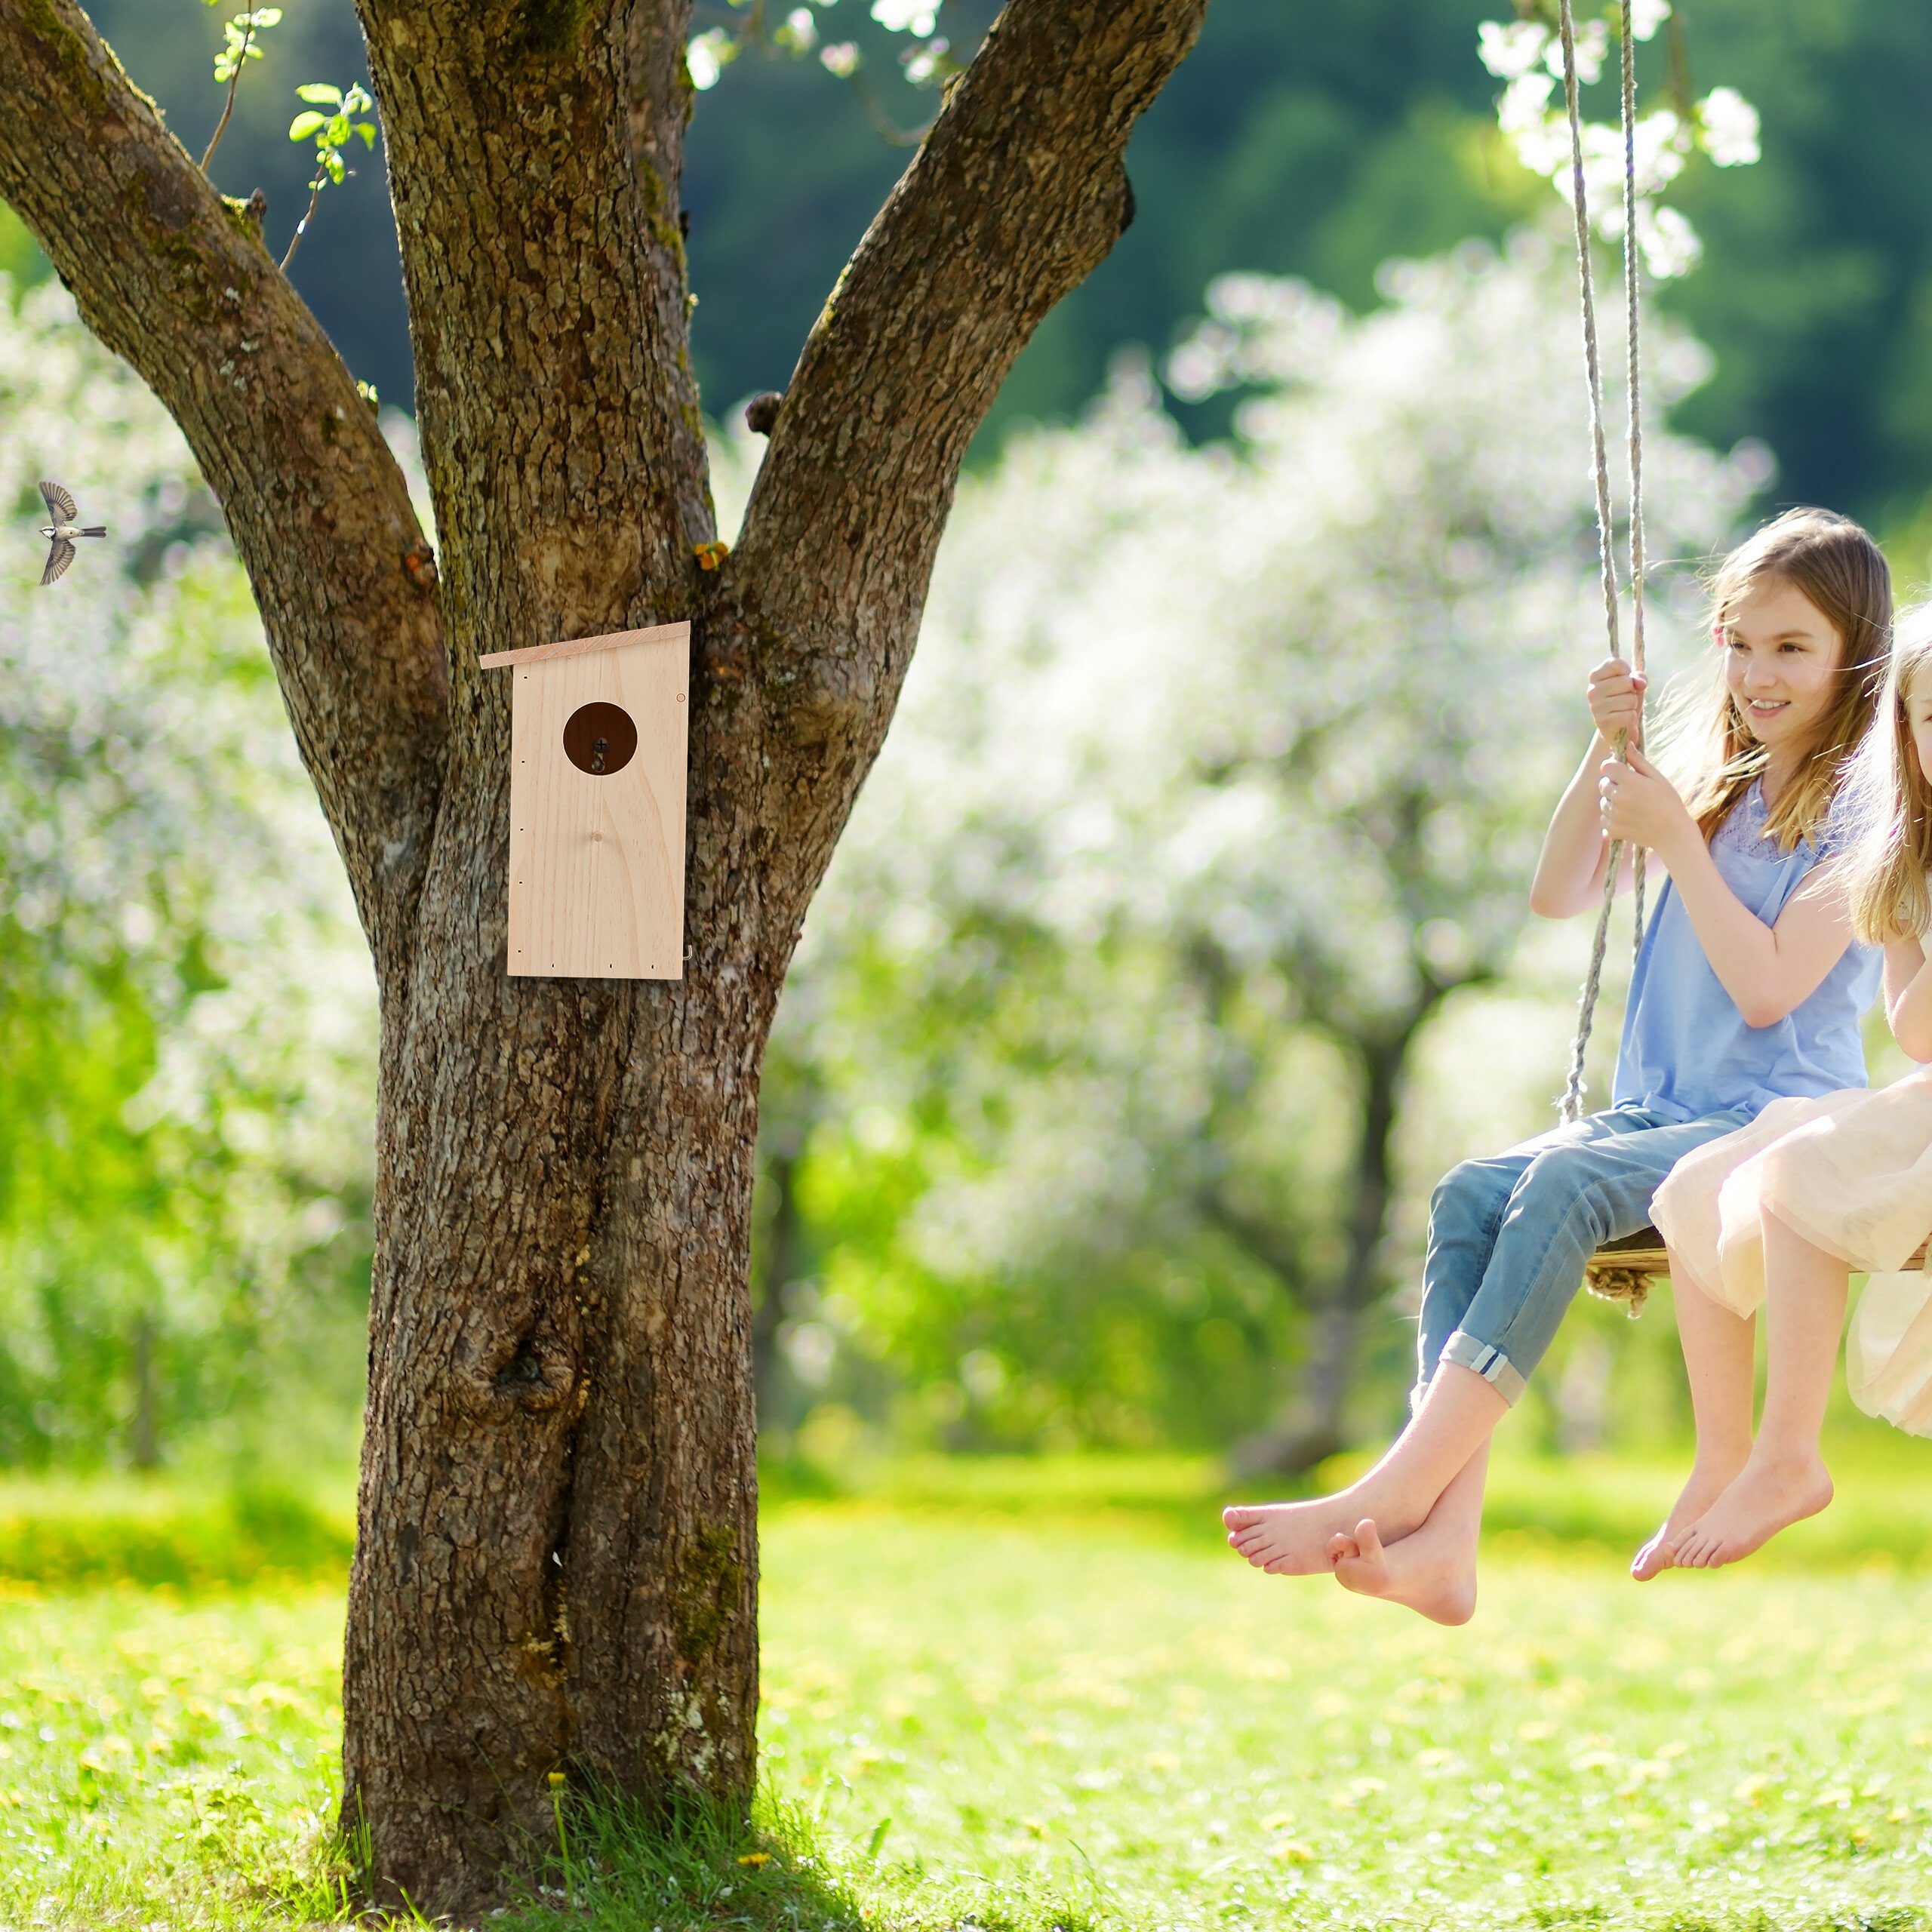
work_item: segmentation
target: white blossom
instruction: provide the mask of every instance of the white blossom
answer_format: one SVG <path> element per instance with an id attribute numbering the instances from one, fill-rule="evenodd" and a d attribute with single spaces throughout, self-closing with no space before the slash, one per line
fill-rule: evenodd
<path id="1" fill-rule="evenodd" d="M 1518 20 L 1504 23 L 1487 20 L 1478 26 L 1479 55 L 1488 72 L 1500 79 L 1509 82 L 1531 72 L 1541 62 L 1551 37 L 1548 29 L 1534 22 Z"/>
<path id="2" fill-rule="evenodd" d="M 949 42 L 942 36 L 909 52 L 903 62 L 904 71 L 907 80 L 915 86 L 926 86 L 939 72 L 949 51 Z"/>
<path id="3" fill-rule="evenodd" d="M 1583 119 L 1574 146 L 1566 105 L 1557 85 L 1563 72 L 1561 42 L 1540 25 L 1520 22 L 1506 27 L 1490 21 L 1479 29 L 1479 50 L 1486 66 L 1506 82 L 1497 100 L 1498 124 L 1524 168 L 1548 179 L 1567 202 L 1574 197 L 1578 149 L 1590 224 L 1595 232 L 1611 240 L 1620 239 L 1625 224 L 1626 156 L 1620 126 Z M 1638 238 L 1649 272 L 1660 279 L 1687 272 L 1701 257 L 1701 245 L 1686 217 L 1661 206 L 1660 198 L 1678 178 L 1693 147 L 1701 145 L 1719 166 L 1744 165 L 1759 158 L 1756 111 L 1734 88 L 1720 88 L 1700 103 L 1694 127 L 1666 106 L 1641 113 L 1634 125 L 1629 167 L 1638 213 Z M 1579 82 L 1587 86 L 1599 79 L 1609 45 L 1606 23 L 1595 20 L 1579 30 L 1575 42 Z M 1669 13 L 1654 0 L 1632 19 L 1635 37 L 1647 39 Z"/>
<path id="4" fill-rule="evenodd" d="M 1628 0 L 1631 32 L 1638 42 L 1647 42 L 1671 16 L 1672 10 L 1669 0 Z"/>
<path id="5" fill-rule="evenodd" d="M 934 33 L 939 8 L 938 0 L 872 0 L 871 18 L 891 32 L 906 32 L 922 38 Z"/>
<path id="6" fill-rule="evenodd" d="M 827 71 L 840 78 L 848 78 L 858 70 L 861 60 L 860 51 L 856 43 L 849 41 L 829 44 L 822 49 L 820 57 L 822 63 Z"/>
<path id="7" fill-rule="evenodd" d="M 699 34 L 689 42 L 686 52 L 686 63 L 694 87 L 702 92 L 715 85 L 726 66 L 737 51 L 735 39 L 724 29 L 713 27 Z"/>
<path id="8" fill-rule="evenodd" d="M 1760 158 L 1760 118 L 1756 109 L 1734 88 L 1721 87 L 1712 90 L 1698 106 L 1698 118 L 1703 146 L 1716 166 L 1727 167 L 1755 164 Z"/>
<path id="9" fill-rule="evenodd" d="M 1692 224 L 1680 211 L 1671 207 L 1640 204 L 1638 212 L 1638 238 L 1646 269 L 1657 280 L 1673 278 L 1689 272 L 1702 259 L 1703 245 Z"/>
<path id="10" fill-rule="evenodd" d="M 1604 21 L 1600 19 L 1584 22 L 1574 32 L 1572 43 L 1579 85 L 1589 87 L 1601 78 L 1609 46 L 1608 27 Z M 1551 35 L 1543 56 L 1546 71 L 1560 82 L 1564 72 L 1561 36 Z"/>

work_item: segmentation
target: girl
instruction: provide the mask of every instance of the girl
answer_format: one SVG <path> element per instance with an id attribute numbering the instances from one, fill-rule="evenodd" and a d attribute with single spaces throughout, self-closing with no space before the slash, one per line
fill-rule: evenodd
<path id="1" fill-rule="evenodd" d="M 1687 802 L 1640 752 L 1614 758 L 1615 734 L 1638 721 L 1641 681 L 1614 659 L 1592 673 L 1589 703 L 1597 735 L 1555 813 L 1531 891 L 1533 911 L 1563 917 L 1600 903 L 1612 838 L 1650 848 L 1669 871 L 1632 977 L 1611 1110 L 1560 1128 L 1494 1158 L 1463 1163 L 1438 1187 L 1431 1209 L 1413 1419 L 1381 1462 L 1348 1489 L 1310 1502 L 1232 1507 L 1223 1513 L 1232 1545 L 1254 1565 L 1280 1574 L 1332 1571 L 1348 1588 L 1400 1601 L 1441 1622 L 1463 1622 L 1474 1609 L 1475 1549 L 1490 1435 L 1521 1391 L 1576 1291 L 1593 1248 L 1645 1224 L 1657 1184 L 1682 1156 L 1741 1125 L 1781 1095 L 1828 1094 L 1863 1081 L 1858 1017 L 1876 990 L 1877 956 L 1853 946 L 1844 900 L 1814 875 L 1842 766 L 1873 718 L 1891 620 L 1889 574 L 1881 552 L 1857 525 L 1824 512 L 1801 509 L 1770 524 L 1724 561 L 1715 583 L 1715 617 L 1724 663 L 1703 710 L 1708 734 Z"/>
<path id="2" fill-rule="evenodd" d="M 1903 627 L 1881 717 L 1860 771 L 1875 810 L 1844 866 L 1852 921 L 1860 937 L 1884 943 L 1886 1008 L 1896 1038 L 1921 1069 L 1875 1094 L 1855 1091 L 1775 1103 L 1750 1128 L 1699 1149 L 1663 1186 L 1656 1201 L 1657 1223 L 1667 1238 L 1698 1432 L 1697 1477 L 1633 1569 L 1641 1580 L 1671 1565 L 1715 1567 L 1749 1555 L 1783 1527 L 1824 1509 L 1833 1492 L 1818 1446 L 1851 1269 L 1872 1274 L 1855 1327 L 1847 1371 L 1859 1405 L 1920 1434 L 1932 1433 L 1932 1301 L 1923 1272 L 1898 1272 L 1932 1226 L 1932 987 L 1922 936 L 1932 920 L 1932 607 L 1922 608 Z M 1767 1304 L 1768 1361 L 1765 1406 L 1755 1445 L 1750 1441 L 1755 1309 Z"/>

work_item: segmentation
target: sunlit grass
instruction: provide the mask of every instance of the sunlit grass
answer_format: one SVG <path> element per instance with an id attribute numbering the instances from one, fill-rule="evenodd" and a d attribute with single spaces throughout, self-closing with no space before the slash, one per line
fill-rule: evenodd
<path id="1" fill-rule="evenodd" d="M 875 1519 L 854 1523 L 800 1509 L 768 1532 L 767 1763 L 783 1786 L 823 1804 L 828 1831 L 846 1845 L 869 1843 L 885 1820 L 881 1890 L 907 1906 L 1025 1883 L 1121 1923 L 1393 1925 L 1712 1923 L 1793 1926 L 1932 1900 L 1932 1648 L 1924 1644 L 1932 1588 L 1923 1577 L 1759 1573 L 1630 1585 L 1609 1555 L 1493 1562 L 1478 1621 L 1454 1632 L 1347 1597 L 1327 1580 L 1264 1580 L 1226 1557 L 1119 1539 Z"/>
<path id="2" fill-rule="evenodd" d="M 1315 1580 L 1262 1579 L 1218 1549 L 1197 1509 L 1215 1489 L 1206 1466 L 920 1466 L 863 1496 L 774 1504 L 764 1522 L 764 1798 L 754 1827 L 688 1820 L 675 1841 L 566 1797 L 567 1846 L 507 1927 L 1532 1927 L 1806 1928 L 1918 1926 L 1932 1885 L 1932 1571 L 1832 1546 L 1800 1562 L 1631 1586 L 1617 1510 L 1589 1542 L 1547 1548 L 1513 1531 L 1492 1543 L 1476 1621 L 1447 1632 Z M 325 1916 L 346 1870 L 331 1841 L 339 1729 L 340 1588 L 281 1583 L 251 1595 L 116 1588 L 0 1595 L 0 1924 L 236 1927 Z M 1671 1472 L 1604 1465 L 1506 1469 L 1504 1513 L 1555 1497 L 1601 1494 L 1642 1523 Z M 1858 1508 L 1915 1520 L 1923 1486 L 1883 1457 L 1845 1481 Z"/>
<path id="3" fill-rule="evenodd" d="M 129 1588 L 54 1596 L 14 1585 L 0 1596 L 0 1919 L 8 1924 L 203 1923 L 238 1924 L 322 1910 L 339 1863 L 330 1855 L 340 1723 L 341 1592 L 334 1586 L 183 1600 L 168 1592 Z"/>

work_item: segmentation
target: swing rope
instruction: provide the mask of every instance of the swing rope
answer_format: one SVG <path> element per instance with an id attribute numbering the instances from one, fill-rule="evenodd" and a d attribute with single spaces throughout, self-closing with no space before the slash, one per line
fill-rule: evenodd
<path id="1" fill-rule="evenodd" d="M 1610 656 L 1620 656 L 1618 589 L 1583 153 L 1572 0 L 1559 0 L 1559 23 L 1572 162 L 1572 197 L 1592 442 L 1600 574 Z M 1629 460 L 1632 480 L 1629 546 L 1632 599 L 1632 667 L 1641 675 L 1645 663 L 1638 272 L 1635 233 L 1635 97 L 1634 39 L 1630 20 L 1632 0 L 1622 0 L 1621 125 L 1623 150 L 1623 274 L 1626 315 Z M 1565 1123 L 1580 1118 L 1585 1091 L 1584 1064 L 1598 1001 L 1623 844 L 1614 840 L 1610 846 L 1604 896 L 1580 1003 L 1561 1115 Z M 1637 946 L 1641 946 L 1644 924 L 1644 854 L 1640 847 L 1633 854 Z M 1626 756 L 1632 734 L 1619 732 L 1613 748 L 1619 759 Z"/>

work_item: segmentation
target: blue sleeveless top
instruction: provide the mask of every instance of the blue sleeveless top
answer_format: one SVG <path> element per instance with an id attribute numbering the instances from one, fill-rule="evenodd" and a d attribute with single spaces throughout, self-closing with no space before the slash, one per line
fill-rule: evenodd
<path id="1" fill-rule="evenodd" d="M 1753 1115 L 1776 1097 L 1820 1095 L 1867 1085 L 1860 1020 L 1878 993 L 1883 967 L 1881 949 L 1852 943 L 1817 988 L 1786 1018 L 1764 1028 L 1749 1028 L 1709 963 L 1680 897 L 1666 881 L 1638 953 L 1629 995 L 1613 1091 L 1614 1104 L 1642 1107 L 1679 1121 L 1739 1109 Z M 1807 839 L 1786 854 L 1764 832 L 1767 814 L 1760 783 L 1753 783 L 1713 835 L 1709 848 L 1720 875 L 1746 909 L 1772 925 L 1812 868 L 1844 841 L 1841 811 L 1835 807 L 1816 845 Z"/>

